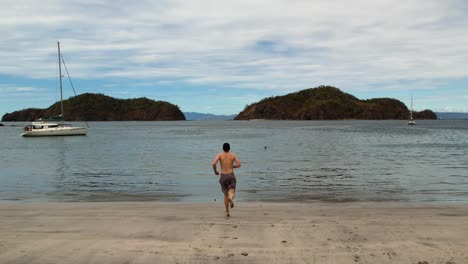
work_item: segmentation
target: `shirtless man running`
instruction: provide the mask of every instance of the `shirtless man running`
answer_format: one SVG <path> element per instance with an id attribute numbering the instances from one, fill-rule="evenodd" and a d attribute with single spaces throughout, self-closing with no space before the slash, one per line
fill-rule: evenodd
<path id="1" fill-rule="evenodd" d="M 223 150 L 225 151 L 218 154 L 213 161 L 212 165 L 215 175 L 220 175 L 216 167 L 219 160 L 221 167 L 221 176 L 219 182 L 221 186 L 222 191 L 224 194 L 224 202 L 226 210 L 226 216 L 230 217 L 229 209 L 234 207 L 234 200 L 236 184 L 236 178 L 234 174 L 234 168 L 240 168 L 241 166 L 240 161 L 234 153 L 230 152 L 230 147 L 229 143 L 223 143 Z"/>

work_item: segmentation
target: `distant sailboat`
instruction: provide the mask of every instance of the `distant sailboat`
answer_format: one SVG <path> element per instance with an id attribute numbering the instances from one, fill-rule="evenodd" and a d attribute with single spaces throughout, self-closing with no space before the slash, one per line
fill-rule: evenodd
<path id="1" fill-rule="evenodd" d="M 60 44 L 61 43 L 57 42 L 58 46 L 59 73 L 60 79 L 60 85 L 61 107 L 61 114 L 58 116 L 50 117 L 46 118 L 42 118 L 24 127 L 24 131 L 20 136 L 26 137 L 49 136 L 59 136 L 82 135 L 86 135 L 87 131 L 87 127 L 73 127 L 70 125 L 64 123 L 64 112 L 63 101 L 62 82 L 61 61 Z M 54 121 L 56 122 L 49 122 Z"/>
<path id="2" fill-rule="evenodd" d="M 410 113 L 410 117 L 408 121 L 408 125 L 414 125 L 416 124 L 414 120 L 413 119 L 413 98 L 411 95 L 411 106 Z"/>

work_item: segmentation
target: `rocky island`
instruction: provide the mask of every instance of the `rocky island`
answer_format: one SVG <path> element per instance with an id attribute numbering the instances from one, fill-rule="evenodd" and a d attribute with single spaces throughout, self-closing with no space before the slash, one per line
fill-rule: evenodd
<path id="1" fill-rule="evenodd" d="M 185 116 L 181 111 L 178 106 L 164 101 L 155 101 L 147 98 L 125 99 L 118 99 L 101 94 L 86 93 L 68 99 L 63 101 L 64 105 L 64 112 L 65 120 L 70 121 L 157 121 L 181 120 L 185 120 Z M 2 121 L 33 121 L 43 117 L 57 116 L 60 112 L 60 101 L 45 109 L 30 108 L 5 114 L 2 118 Z"/>
<path id="2" fill-rule="evenodd" d="M 249 105 L 235 117 L 235 120 L 266 119 L 287 120 L 333 120 L 352 119 L 373 120 L 396 119 L 409 119 L 409 110 L 404 103 L 398 100 L 390 98 L 378 98 L 365 100 L 361 100 L 352 95 L 343 92 L 338 88 L 330 86 L 319 86 L 319 87 L 307 89 L 281 96 L 266 98 L 256 103 Z M 414 119 L 437 119 L 436 114 L 430 110 L 425 110 L 420 112 L 413 112 Z"/>

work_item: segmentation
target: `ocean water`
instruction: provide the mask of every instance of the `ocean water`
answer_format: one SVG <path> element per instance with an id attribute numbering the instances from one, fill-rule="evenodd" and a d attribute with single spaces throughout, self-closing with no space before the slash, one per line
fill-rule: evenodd
<path id="1" fill-rule="evenodd" d="M 36 201 L 173 201 L 208 202 L 222 199 L 221 189 L 211 167 L 212 160 L 225 142 L 231 143 L 231 149 L 241 159 L 242 167 L 235 171 L 238 180 L 236 201 L 327 201 L 336 202 L 359 201 L 431 202 L 468 202 L 468 120 L 447 120 L 417 121 L 417 126 L 407 126 L 405 121 L 260 121 L 192 121 L 170 122 L 91 122 L 88 136 L 65 137 L 20 138 L 21 128 L 17 126 L 25 123 L 4 123 L 6 127 L 0 127 L 0 200 L 27 202 Z"/>

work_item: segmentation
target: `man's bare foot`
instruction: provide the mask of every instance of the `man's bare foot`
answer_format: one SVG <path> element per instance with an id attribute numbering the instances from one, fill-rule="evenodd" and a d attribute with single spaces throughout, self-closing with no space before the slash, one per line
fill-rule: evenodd
<path id="1" fill-rule="evenodd" d="M 225 210 L 226 216 L 226 217 L 230 217 L 230 213 L 226 211 Z"/>
<path id="2" fill-rule="evenodd" d="M 230 205 L 230 208 L 233 208 L 234 207 L 234 203 L 232 199 L 229 198 L 228 200 Z"/>

